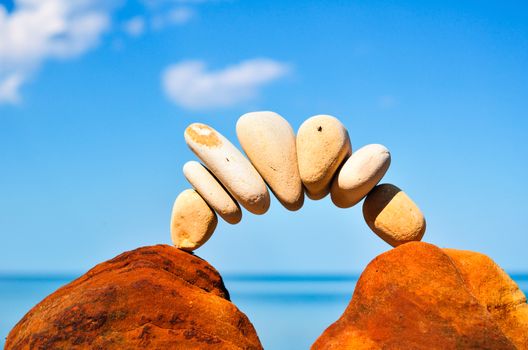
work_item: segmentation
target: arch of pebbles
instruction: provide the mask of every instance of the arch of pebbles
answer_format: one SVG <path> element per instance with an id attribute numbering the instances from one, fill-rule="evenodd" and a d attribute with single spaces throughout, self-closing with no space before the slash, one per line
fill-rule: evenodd
<path id="1" fill-rule="evenodd" d="M 390 166 L 391 156 L 387 148 L 379 144 L 369 144 L 353 152 L 347 130 L 337 118 L 329 115 L 316 115 L 306 120 L 300 127 L 296 135 L 287 120 L 274 112 L 264 111 L 247 113 L 240 117 L 236 125 L 237 136 L 247 158 L 226 138 L 210 126 L 195 122 L 186 128 L 184 135 L 187 144 L 202 162 L 190 161 L 183 166 L 183 173 L 193 188 L 185 190 L 175 199 L 171 219 L 171 237 L 175 247 L 191 251 L 203 245 L 212 235 L 217 225 L 217 214 L 228 223 L 235 224 L 242 220 L 241 206 L 250 212 L 259 215 L 266 213 L 270 205 L 268 187 L 284 207 L 292 211 L 299 210 L 304 202 L 304 195 L 313 200 L 319 200 L 330 194 L 332 202 L 339 208 L 350 208 L 365 198 L 363 205 L 363 215 L 368 226 L 381 238 L 392 246 L 397 246 L 406 242 L 421 240 L 425 232 L 426 224 L 423 214 L 414 202 L 399 188 L 391 184 L 378 185 Z"/>

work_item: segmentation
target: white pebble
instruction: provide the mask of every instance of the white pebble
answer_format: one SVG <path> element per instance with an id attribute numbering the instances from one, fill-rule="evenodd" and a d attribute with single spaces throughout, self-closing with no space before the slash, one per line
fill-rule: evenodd
<path id="1" fill-rule="evenodd" d="M 297 152 L 300 175 L 307 192 L 308 197 L 312 199 L 320 199 L 326 196 L 329 192 L 332 179 L 335 173 L 344 160 L 350 155 L 352 150 L 348 133 L 346 129 L 338 119 L 332 116 L 326 115 L 317 115 L 306 120 L 300 127 L 297 134 Z"/>
<path id="2" fill-rule="evenodd" d="M 296 141 L 294 131 L 288 122 L 278 114 L 273 112 L 264 111 L 248 113 L 240 117 L 236 125 L 237 136 L 243 149 L 252 163 L 269 186 L 279 201 L 289 210 L 297 210 L 302 207 L 304 200 L 304 194 L 297 163 Z"/>
<path id="3" fill-rule="evenodd" d="M 242 215 L 240 208 L 236 202 L 209 171 L 201 164 L 195 161 L 188 161 L 183 167 L 183 172 L 186 178 L 189 182 L 208 204 L 213 209 L 228 223 L 233 224 L 240 222 Z"/>
<path id="4" fill-rule="evenodd" d="M 249 211 L 255 214 L 263 214 L 268 210 L 270 203 L 269 193 L 265 183 L 257 171 L 250 162 L 228 139 L 212 128 L 204 124 L 198 123 L 192 123 L 185 131 L 184 136 L 187 143 L 190 148 L 238 202 L 241 205 Z"/>
<path id="5" fill-rule="evenodd" d="M 382 145 L 376 144 L 371 144 L 363 147 L 356 151 L 348 158 L 335 177 L 332 184 L 331 191 L 331 199 L 336 206 L 343 208 L 349 208 L 356 204 L 370 192 L 383 177 L 390 166 L 391 158 L 389 150 Z"/>

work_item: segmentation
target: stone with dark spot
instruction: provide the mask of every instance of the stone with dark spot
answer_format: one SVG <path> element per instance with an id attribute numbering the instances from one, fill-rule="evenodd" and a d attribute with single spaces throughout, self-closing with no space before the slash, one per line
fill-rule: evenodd
<path id="1" fill-rule="evenodd" d="M 341 318 L 324 331 L 312 346 L 312 350 L 351 349 L 359 350 L 388 349 L 477 349 L 500 350 L 528 349 L 528 307 L 525 297 L 516 284 L 490 258 L 478 253 L 448 249 L 443 250 L 433 245 L 419 242 L 405 243 L 377 257 L 369 264 L 359 279 L 351 301 Z"/>
<path id="2" fill-rule="evenodd" d="M 53 293 L 31 309 L 11 331 L 7 338 L 5 348 L 10 350 L 25 349 L 236 349 L 258 350 L 262 348 L 254 328 L 246 316 L 229 301 L 229 295 L 218 272 L 205 261 L 192 254 L 164 245 L 157 245 L 126 252 L 109 261 L 99 264 L 84 275 Z"/>

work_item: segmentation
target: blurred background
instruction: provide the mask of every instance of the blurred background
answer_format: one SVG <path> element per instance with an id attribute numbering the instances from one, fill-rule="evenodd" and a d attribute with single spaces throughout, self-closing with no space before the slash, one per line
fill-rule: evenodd
<path id="1" fill-rule="evenodd" d="M 51 292 L 95 265 L 124 251 L 145 245 L 170 243 L 169 222 L 172 203 L 179 192 L 188 187 L 181 170 L 183 163 L 196 157 L 186 147 L 182 134 L 187 125 L 197 121 L 209 124 L 238 145 L 234 127 L 239 116 L 249 111 L 272 110 L 288 119 L 295 131 L 308 116 L 328 113 L 340 119 L 348 129 L 354 150 L 368 143 L 382 143 L 392 151 L 392 165 L 383 181 L 397 184 L 423 209 L 428 225 L 424 240 L 440 246 L 478 251 L 489 255 L 527 289 L 526 231 L 528 150 L 528 3 L 524 1 L 294 1 L 152 0 L 123 1 L 81 0 L 0 0 L 0 293 L 0 343 L 25 312 Z M 253 321 L 265 348 L 306 349 L 329 324 L 338 318 L 351 297 L 356 277 L 373 257 L 391 248 L 369 230 L 362 217 L 360 205 L 346 210 L 334 207 L 328 197 L 316 202 L 308 200 L 299 212 L 289 212 L 274 200 L 267 215 L 256 216 L 244 211 L 242 222 L 234 227 L 220 220 L 215 236 L 195 253 L 208 261 L 222 273 L 235 302 Z"/>

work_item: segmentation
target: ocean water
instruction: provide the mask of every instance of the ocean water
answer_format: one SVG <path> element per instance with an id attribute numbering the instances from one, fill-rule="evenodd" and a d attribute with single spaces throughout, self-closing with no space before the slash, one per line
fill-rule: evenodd
<path id="1" fill-rule="evenodd" d="M 307 349 L 324 330 L 341 315 L 350 300 L 358 276 L 351 275 L 230 275 L 225 277 L 224 281 L 233 301 L 249 318 L 255 327 L 265 349 Z M 10 330 L 27 311 L 45 297 L 61 286 L 72 280 L 76 276 L 24 276 L 10 275 L 0 277 L 0 349 L 4 346 L 5 338 Z M 512 276 L 526 295 L 528 292 L 528 274 L 514 274 Z"/>

